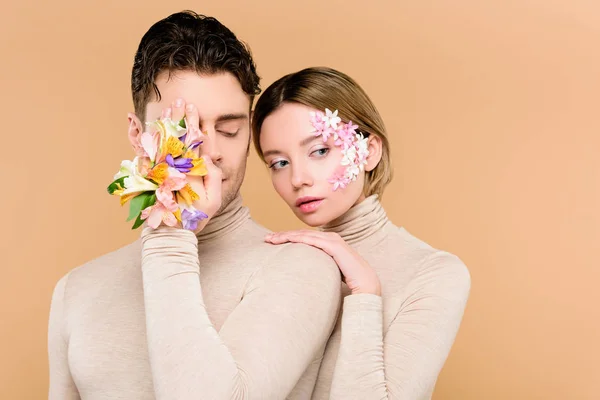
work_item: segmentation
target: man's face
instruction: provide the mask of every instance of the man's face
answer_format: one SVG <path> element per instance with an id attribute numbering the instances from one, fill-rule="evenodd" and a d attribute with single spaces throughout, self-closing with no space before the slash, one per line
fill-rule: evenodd
<path id="1" fill-rule="evenodd" d="M 250 99 L 242 89 L 238 80 L 231 73 L 221 73 L 209 75 L 200 75 L 194 71 L 175 71 L 170 76 L 167 72 L 160 74 L 155 82 L 161 94 L 161 100 L 149 102 L 146 109 L 145 121 L 153 121 L 160 117 L 163 109 L 170 107 L 175 100 L 181 99 L 196 106 L 200 119 L 200 128 L 207 136 L 200 148 L 200 153 L 210 155 L 214 163 L 223 173 L 222 202 L 221 211 L 234 199 L 241 187 L 245 173 L 250 135 Z"/>

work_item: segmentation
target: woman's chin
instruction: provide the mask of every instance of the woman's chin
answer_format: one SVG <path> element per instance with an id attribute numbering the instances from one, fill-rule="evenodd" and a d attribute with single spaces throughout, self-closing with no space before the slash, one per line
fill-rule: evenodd
<path id="1" fill-rule="evenodd" d="M 329 216 L 324 213 L 318 211 L 313 213 L 307 214 L 302 213 L 297 211 L 295 214 L 303 223 L 311 227 L 318 227 L 322 226 L 326 224 L 332 220 Z"/>

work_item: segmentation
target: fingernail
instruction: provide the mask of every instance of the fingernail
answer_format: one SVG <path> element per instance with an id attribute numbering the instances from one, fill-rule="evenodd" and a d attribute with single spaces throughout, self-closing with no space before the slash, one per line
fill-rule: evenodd
<path id="1" fill-rule="evenodd" d="M 176 99 L 175 103 L 176 107 L 181 107 L 183 104 L 183 100 L 181 99 Z"/>
<path id="2" fill-rule="evenodd" d="M 189 111 L 193 111 L 194 107 L 192 104 L 188 104 L 186 107 L 186 110 Z"/>

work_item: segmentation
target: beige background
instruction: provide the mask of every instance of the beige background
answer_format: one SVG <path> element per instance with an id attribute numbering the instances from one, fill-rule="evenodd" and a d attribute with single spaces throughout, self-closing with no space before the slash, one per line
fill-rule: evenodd
<path id="1" fill-rule="evenodd" d="M 600 171 L 600 122 L 598 113 L 600 86 L 600 4 L 596 0 L 410 1 L 306 1 L 198 2 L 142 0 L 99 2 L 93 5 L 64 0 L 34 3 L 29 0 L 3 3 L 0 27 L 2 138 L 2 272 L 0 280 L 0 399 L 42 399 L 47 391 L 46 329 L 50 297 L 54 284 L 67 270 L 134 240 L 140 232 L 129 231 L 125 211 L 104 190 L 121 159 L 132 156 L 126 138 L 126 112 L 131 110 L 129 83 L 133 54 L 142 35 L 153 22 L 185 7 L 218 17 L 252 47 L 265 87 L 280 75 L 311 65 L 328 65 L 347 72 L 361 83 L 381 110 L 392 138 L 396 177 L 383 202 L 392 220 L 432 244 L 460 255 L 471 270 L 473 289 L 460 333 L 437 386 L 434 399 L 597 399 L 600 395 L 600 289 Z M 301 226 L 273 192 L 266 171 L 252 154 L 243 194 L 256 220 L 273 229 Z"/>

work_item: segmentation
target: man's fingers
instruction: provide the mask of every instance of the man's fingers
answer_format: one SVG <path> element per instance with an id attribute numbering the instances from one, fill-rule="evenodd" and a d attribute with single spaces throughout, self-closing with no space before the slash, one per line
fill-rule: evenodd
<path id="1" fill-rule="evenodd" d="M 171 119 L 176 123 L 183 119 L 185 114 L 185 103 L 183 99 L 179 98 L 174 101 L 173 102 L 171 107 L 172 109 L 172 114 Z"/>
<path id="2" fill-rule="evenodd" d="M 197 109 L 193 104 L 189 103 L 188 103 L 185 108 L 185 115 L 186 127 L 189 131 L 189 129 L 199 130 L 199 114 Z"/>
<path id="3" fill-rule="evenodd" d="M 208 173 L 204 178 L 204 183 L 208 199 L 212 207 L 216 207 L 215 211 L 221 206 L 222 186 L 222 170 L 213 163 L 211 158 L 207 155 L 203 156 Z"/>

